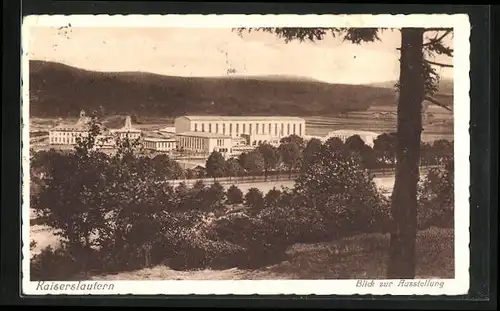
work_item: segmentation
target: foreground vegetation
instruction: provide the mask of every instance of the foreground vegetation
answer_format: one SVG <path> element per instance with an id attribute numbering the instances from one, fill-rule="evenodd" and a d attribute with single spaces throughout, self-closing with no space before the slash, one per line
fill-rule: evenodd
<path id="1" fill-rule="evenodd" d="M 158 265 L 154 267 L 119 273 L 90 275 L 89 278 L 95 280 L 239 280 L 300 279 L 386 279 L 386 266 L 389 243 L 389 234 L 364 234 L 331 242 L 308 244 L 296 244 L 287 249 L 284 261 L 268 266 L 255 269 L 244 269 L 234 268 L 219 270 L 208 269 L 185 271 L 174 270 L 165 265 Z M 419 232 L 417 236 L 417 278 L 454 278 L 454 238 L 453 229 L 435 228 L 435 227 Z"/>
<path id="2" fill-rule="evenodd" d="M 95 139 L 99 134 L 99 124 L 95 119 L 88 138 L 80 139 L 74 151 L 63 154 L 55 154 L 47 162 L 39 191 L 32 193 L 31 205 L 60 236 L 62 244 L 60 249 L 46 249 L 31 259 L 31 278 L 37 280 L 70 279 L 82 274 L 104 274 L 161 265 L 178 270 L 209 269 L 258 269 L 288 260 L 290 248 L 299 243 L 329 242 L 360 235 L 388 233 L 392 225 L 388 199 L 378 191 L 360 153 L 331 144 L 322 144 L 308 158 L 308 165 L 303 167 L 293 189 L 274 189 L 265 194 L 254 188 L 244 194 L 235 187 L 226 190 L 218 183 L 207 186 L 200 182 L 189 188 L 182 184 L 174 188 L 166 182 L 165 176 L 171 174 L 168 157 L 162 158 L 165 162 L 136 153 L 134 144 L 127 140 L 119 141 L 118 152 L 112 155 L 103 154 L 95 149 Z M 434 169 L 420 187 L 419 229 L 425 229 L 432 226 L 453 227 L 453 167 L 451 161 L 445 161 L 444 169 Z"/>

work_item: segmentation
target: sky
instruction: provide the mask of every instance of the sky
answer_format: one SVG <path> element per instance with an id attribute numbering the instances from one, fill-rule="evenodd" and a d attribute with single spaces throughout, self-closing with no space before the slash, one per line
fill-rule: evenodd
<path id="1" fill-rule="evenodd" d="M 30 31 L 28 51 L 30 59 L 52 61 L 88 70 L 117 72 L 124 71 L 140 71 L 173 76 L 226 76 L 230 67 L 236 71 L 233 75 L 281 75 L 305 77 L 331 83 L 364 84 L 397 80 L 399 73 L 399 53 L 396 48 L 400 46 L 400 32 L 396 30 L 383 31 L 381 41 L 359 45 L 343 42 L 341 38 L 329 38 L 315 42 L 295 42 L 287 43 L 271 34 L 259 32 L 246 33 L 241 36 L 227 28 L 207 28 L 203 29 L 189 28 L 72 28 L 67 30 L 45 27 L 32 27 Z M 452 69 L 439 68 L 443 77 L 452 77 Z M 441 57 L 434 60 L 452 64 L 452 59 Z M 452 36 L 448 36 L 444 42 L 452 47 Z"/>

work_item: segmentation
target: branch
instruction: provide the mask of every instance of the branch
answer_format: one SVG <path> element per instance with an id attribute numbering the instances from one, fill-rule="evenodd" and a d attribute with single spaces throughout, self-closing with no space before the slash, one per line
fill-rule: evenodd
<path id="1" fill-rule="evenodd" d="M 431 65 L 435 65 L 437 66 L 449 68 L 453 68 L 453 65 L 449 64 L 446 64 L 432 61 L 428 60 L 423 60 L 426 62 Z"/>
<path id="2" fill-rule="evenodd" d="M 453 28 L 424 28 L 424 32 L 433 31 L 453 31 Z"/>
<path id="3" fill-rule="evenodd" d="M 432 39 L 431 38 L 429 42 L 423 44 L 423 46 L 426 46 L 434 44 L 437 42 L 441 41 L 442 39 L 452 32 L 452 30 L 446 30 L 444 34 L 443 34 L 439 37 Z"/>
<path id="4" fill-rule="evenodd" d="M 441 103 L 435 99 L 429 96 L 425 96 L 424 99 L 425 100 L 429 101 L 430 102 L 447 110 L 452 112 L 452 109 L 445 105 Z"/>

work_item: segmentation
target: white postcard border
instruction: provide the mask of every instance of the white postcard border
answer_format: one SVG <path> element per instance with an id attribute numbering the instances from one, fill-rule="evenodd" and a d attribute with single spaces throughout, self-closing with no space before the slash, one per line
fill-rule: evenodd
<path id="1" fill-rule="evenodd" d="M 413 15 L 50 15 L 28 16 L 24 18 L 22 28 L 22 124 L 22 142 L 29 142 L 29 68 L 29 28 L 34 27 L 61 27 L 69 24 L 73 27 L 171 27 L 198 28 L 275 27 L 375 27 L 390 28 L 413 27 L 454 27 L 454 137 L 459 139 L 454 139 L 455 173 L 455 278 L 446 280 L 430 280 L 434 282 L 442 282 L 442 286 L 429 286 L 429 280 L 409 280 L 415 286 L 397 286 L 401 280 L 374 280 L 374 287 L 356 287 L 357 280 L 283 280 L 183 281 L 173 280 L 165 281 L 96 281 L 66 282 L 41 282 L 30 281 L 29 254 L 30 229 L 29 190 L 29 143 L 22 143 L 22 178 L 23 182 L 22 211 L 22 294 L 27 295 L 63 294 L 68 295 L 124 295 L 128 294 L 141 295 L 153 295 L 222 294 L 245 295 L 257 294 L 266 295 L 292 294 L 301 295 L 348 295 L 361 294 L 384 295 L 451 295 L 466 294 L 469 288 L 469 205 L 470 165 L 469 161 L 470 147 L 469 136 L 470 102 L 469 92 L 470 88 L 469 74 L 470 66 L 470 24 L 467 14 L 444 15 L 411 14 Z M 394 286 L 380 287 L 381 283 L 392 281 Z"/>

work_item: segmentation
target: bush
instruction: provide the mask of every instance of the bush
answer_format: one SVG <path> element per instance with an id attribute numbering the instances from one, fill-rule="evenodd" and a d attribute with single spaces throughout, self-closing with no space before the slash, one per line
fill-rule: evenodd
<path id="1" fill-rule="evenodd" d="M 444 164 L 442 168 L 437 168 L 431 169 L 419 185 L 418 192 L 419 205 L 418 212 L 418 225 L 419 229 L 426 229 L 433 226 L 447 228 L 453 228 L 454 224 L 454 172 L 453 159 L 450 157 L 443 160 Z"/>
<path id="2" fill-rule="evenodd" d="M 188 231 L 178 236 L 173 247 L 174 252 L 172 256 L 165 261 L 171 268 L 177 270 L 206 269 L 204 268 L 221 269 L 230 268 L 234 266 L 243 252 L 243 248 L 226 241 L 216 241 L 209 239 L 202 233 L 197 233 L 192 231 Z"/>
<path id="3" fill-rule="evenodd" d="M 77 254 L 65 247 L 54 249 L 49 246 L 41 251 L 39 254 L 33 256 L 30 261 L 30 279 L 33 281 L 57 281 L 75 279 L 78 274 L 88 272 L 98 265 L 96 265 L 98 257 L 93 253 L 81 254 Z"/>
<path id="4" fill-rule="evenodd" d="M 213 222 L 207 229 L 206 235 L 210 240 L 223 241 L 232 245 L 237 245 L 240 249 L 238 256 L 234 257 L 235 261 L 228 264 L 233 267 L 248 268 L 255 268 L 281 261 L 284 257 L 285 251 L 288 246 L 285 235 L 281 232 L 275 230 L 270 224 L 263 220 L 258 218 L 249 216 L 244 213 L 234 213 L 220 218 Z"/>
<path id="5" fill-rule="evenodd" d="M 270 189 L 264 198 L 265 206 L 268 207 L 272 207 L 277 205 L 281 196 L 281 191 L 275 188 L 271 189 L 271 191 Z"/>
<path id="6" fill-rule="evenodd" d="M 243 194 L 242 192 L 237 186 L 233 185 L 229 187 L 227 191 L 227 199 L 226 203 L 231 204 L 239 204 L 243 203 Z"/>
<path id="7" fill-rule="evenodd" d="M 291 209 L 293 213 L 286 216 L 293 224 L 297 233 L 296 238 L 302 241 L 314 242 L 323 241 L 350 236 L 357 234 L 374 232 L 387 231 L 390 224 L 389 202 L 377 189 L 372 176 L 364 167 L 362 159 L 355 153 L 351 153 L 343 149 L 333 148 L 329 145 L 324 145 L 305 171 L 298 178 L 294 189 Z M 286 194 L 286 200 L 290 201 L 290 194 Z"/>
<path id="8" fill-rule="evenodd" d="M 247 207 L 251 208 L 254 214 L 259 212 L 263 207 L 264 209 L 264 202 L 263 193 L 257 188 L 250 188 L 246 194 L 245 197 L 245 203 Z"/>

